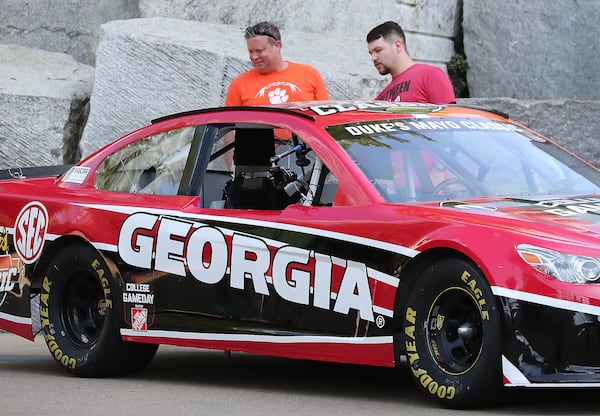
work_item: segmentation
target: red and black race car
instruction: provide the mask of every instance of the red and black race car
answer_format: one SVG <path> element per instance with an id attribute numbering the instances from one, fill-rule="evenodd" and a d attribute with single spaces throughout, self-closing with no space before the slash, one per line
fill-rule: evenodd
<path id="1" fill-rule="evenodd" d="M 238 351 L 286 357 L 391 367 L 404 364 L 425 394 L 447 408 L 487 405 L 510 387 L 600 387 L 600 171 L 550 140 L 498 114 L 463 107 L 381 102 L 327 101 L 268 107 L 233 107 L 197 110 L 164 117 L 102 148 L 59 176 L 18 178 L 0 181 L 0 328 L 34 340 L 31 307 L 39 302 L 39 322 L 50 353 L 65 371 L 81 376 L 111 376 L 137 371 L 151 360 L 159 344 Z"/>

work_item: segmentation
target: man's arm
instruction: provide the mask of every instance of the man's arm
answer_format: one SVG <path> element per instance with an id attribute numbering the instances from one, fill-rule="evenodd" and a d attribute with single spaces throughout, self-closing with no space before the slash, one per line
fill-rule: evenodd
<path id="1" fill-rule="evenodd" d="M 317 100 L 328 100 L 329 96 L 324 82 L 319 72 L 315 69 L 315 88 L 314 99 Z"/>
<path id="2" fill-rule="evenodd" d="M 241 95 L 238 84 L 239 84 L 239 76 L 238 78 L 233 79 L 228 89 L 225 101 L 225 106 L 237 106 L 242 105 L 241 99 Z"/>
<path id="3" fill-rule="evenodd" d="M 235 77 L 230 84 L 226 97 L 225 102 L 225 106 L 238 106 L 242 105 L 240 92 L 238 86 L 239 81 L 239 77 Z M 224 154 L 224 159 L 226 162 L 228 170 L 233 171 L 233 149 Z M 229 144 L 234 142 L 235 138 L 235 131 L 233 130 L 226 133 L 223 138 L 225 146 Z"/>

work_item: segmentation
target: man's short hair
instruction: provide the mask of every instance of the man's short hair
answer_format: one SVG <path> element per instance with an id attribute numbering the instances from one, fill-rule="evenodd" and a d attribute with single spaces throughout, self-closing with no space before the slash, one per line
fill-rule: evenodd
<path id="1" fill-rule="evenodd" d="M 405 46 L 406 43 L 405 35 L 400 25 L 395 22 L 391 21 L 387 21 L 373 28 L 367 35 L 367 42 L 369 43 L 376 40 L 380 38 L 384 38 L 385 40 L 389 40 L 393 36 L 397 36 L 401 39 Z"/>

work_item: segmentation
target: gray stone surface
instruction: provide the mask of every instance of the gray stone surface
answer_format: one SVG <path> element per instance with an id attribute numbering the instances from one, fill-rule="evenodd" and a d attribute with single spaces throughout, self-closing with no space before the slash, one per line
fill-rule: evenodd
<path id="1" fill-rule="evenodd" d="M 506 97 L 520 99 L 563 99 L 600 100 L 600 41 L 600 0 L 565 0 L 549 3 L 544 0 L 463 0 L 464 14 L 463 23 L 465 52 L 470 66 L 467 74 L 470 97 Z"/>
<path id="2" fill-rule="evenodd" d="M 101 24 L 112 20 L 139 17 L 138 0 L 28 0 L 0 0 L 0 43 L 7 44 L 11 43 L 39 49 L 70 54 L 78 61 L 87 64 L 93 64 L 94 52 L 97 36 Z"/>
<path id="3" fill-rule="evenodd" d="M 517 100 L 509 98 L 499 98 L 485 99 L 469 98 L 467 99 L 457 99 L 458 103 L 483 108 L 494 109 L 506 113 L 514 120 L 538 131 L 559 144 L 589 161 L 596 166 L 600 168 L 600 146 L 598 146 L 598 133 L 600 129 L 600 120 L 597 116 L 600 112 L 600 101 L 566 100 Z"/>
<path id="4" fill-rule="evenodd" d="M 83 134 L 82 147 L 84 155 L 134 129 L 149 123 L 151 119 L 168 114 L 192 109 L 222 105 L 231 79 L 250 67 L 243 35 L 243 28 L 221 24 L 164 18 L 148 18 L 111 22 L 103 25 L 97 52 L 96 74 L 88 121 Z M 336 59 L 331 59 L 332 51 L 362 50 L 364 43 L 343 38 L 324 37 L 318 34 L 282 30 L 283 58 L 313 65 L 321 72 L 331 98 L 372 98 L 390 79 L 377 75 L 369 59 L 357 61 L 354 54 L 336 54 Z"/>
<path id="5" fill-rule="evenodd" d="M 454 52 L 454 38 L 458 29 L 459 0 L 380 0 L 376 1 L 348 0 L 221 0 L 216 8 L 214 0 L 140 0 L 140 12 L 142 17 L 164 17 L 220 23 L 243 27 L 267 20 L 275 22 L 284 30 L 288 31 L 320 34 L 324 38 L 344 38 L 358 41 L 363 43 L 361 47 L 355 50 L 348 48 L 337 50 L 333 45 L 324 47 L 329 53 L 323 65 L 332 60 L 331 53 L 335 53 L 335 59 L 344 54 L 353 55 L 357 61 L 368 59 L 365 40 L 366 35 L 371 28 L 388 20 L 397 21 L 407 33 L 408 50 L 415 59 L 444 66 Z M 349 46 L 356 43 L 351 41 Z"/>
<path id="6" fill-rule="evenodd" d="M 0 93 L 8 94 L 33 96 L 40 95 L 62 99 L 81 98 L 89 96 L 93 85 L 94 75 L 93 67 L 77 62 L 69 55 L 20 46 L 13 44 L 0 44 Z"/>
<path id="7" fill-rule="evenodd" d="M 78 136 L 74 139 L 65 134 L 65 130 L 77 129 L 69 123 L 83 123 L 82 117 L 72 117 L 73 112 L 81 111 L 91 94 L 94 72 L 93 68 L 77 62 L 69 55 L 33 49 L 17 45 L 0 45 L 0 169 L 18 166 L 23 167 L 64 164 L 63 152 L 71 150 L 64 146 L 64 140 L 77 148 Z"/>

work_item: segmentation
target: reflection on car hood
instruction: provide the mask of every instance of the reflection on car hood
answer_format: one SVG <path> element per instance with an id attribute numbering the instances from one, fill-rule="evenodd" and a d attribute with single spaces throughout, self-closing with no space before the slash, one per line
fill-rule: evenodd
<path id="1" fill-rule="evenodd" d="M 471 201 L 449 201 L 441 202 L 440 206 L 459 210 L 463 210 L 496 216 L 508 217 L 513 219 L 563 227 L 592 231 L 600 233 L 600 195 L 587 195 L 589 196 L 559 198 L 538 197 L 506 198 L 479 200 L 475 202 Z"/>

